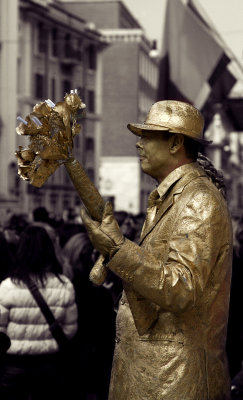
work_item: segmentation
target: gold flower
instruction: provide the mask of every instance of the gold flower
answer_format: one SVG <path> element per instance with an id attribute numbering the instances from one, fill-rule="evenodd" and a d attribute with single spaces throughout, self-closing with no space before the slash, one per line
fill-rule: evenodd
<path id="1" fill-rule="evenodd" d="M 24 149 L 21 145 L 15 153 L 18 163 L 18 172 L 22 179 L 27 180 L 34 186 L 41 187 L 52 173 L 66 160 L 72 155 L 73 141 L 73 137 L 79 133 L 81 128 L 79 124 L 77 124 L 76 119 L 78 110 L 84 110 L 85 105 L 75 90 L 64 96 L 64 101 L 59 102 L 55 105 L 49 100 L 36 104 L 33 108 L 33 112 L 26 116 L 25 120 L 19 117 L 20 123 L 16 130 L 19 135 L 29 135 L 29 146 Z"/>

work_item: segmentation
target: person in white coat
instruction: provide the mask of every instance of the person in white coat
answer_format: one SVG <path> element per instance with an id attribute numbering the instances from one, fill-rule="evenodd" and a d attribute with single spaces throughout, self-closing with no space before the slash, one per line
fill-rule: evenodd
<path id="1" fill-rule="evenodd" d="M 1 282 L 0 287 L 0 332 L 4 332 L 11 339 L 11 344 L 0 365 L 0 400 L 24 400 L 55 399 L 53 398 L 64 399 L 69 390 L 64 365 L 58 345 L 51 332 L 48 324 L 42 312 L 31 293 L 27 285 L 30 278 L 35 282 L 55 317 L 61 326 L 66 336 L 70 339 L 74 337 L 77 330 L 77 306 L 75 300 L 75 292 L 71 281 L 62 274 L 62 268 L 56 256 L 53 244 L 45 229 L 30 225 L 21 234 L 14 268 L 10 276 Z"/>

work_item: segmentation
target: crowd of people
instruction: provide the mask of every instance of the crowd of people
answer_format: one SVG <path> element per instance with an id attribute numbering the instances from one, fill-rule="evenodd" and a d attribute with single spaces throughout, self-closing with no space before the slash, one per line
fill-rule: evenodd
<path id="1" fill-rule="evenodd" d="M 110 270 L 106 280 L 102 286 L 96 286 L 89 280 L 89 273 L 99 255 L 90 242 L 85 226 L 75 220 L 74 215 L 68 220 L 55 220 L 44 207 L 39 207 L 33 211 L 32 221 L 23 215 L 13 215 L 1 226 L 0 237 L 0 331 L 8 334 L 11 344 L 5 356 L 0 357 L 5 361 L 0 364 L 0 399 L 28 399 L 35 400 L 43 398 L 66 398 L 72 394 L 72 399 L 95 400 L 107 400 L 115 339 L 115 324 L 117 308 L 122 292 L 122 281 Z M 228 327 L 227 346 L 230 374 L 232 381 L 232 399 L 243 399 L 243 324 L 240 315 L 240 307 L 242 299 L 241 283 L 243 278 L 242 268 L 243 258 L 243 220 L 238 220 L 233 222 L 235 227 L 230 310 Z M 72 341 L 69 358 L 61 361 L 56 352 L 58 347 L 39 308 L 35 303 L 27 287 L 29 275 L 35 278 L 51 306 L 53 312 L 59 319 L 62 312 L 63 331 Z M 133 241 L 138 242 L 144 216 L 139 214 L 135 216 L 123 211 L 115 212 L 115 216 L 124 235 Z M 0 336 L 0 354 L 4 353 L 1 347 L 3 342 Z"/>
<path id="2" fill-rule="evenodd" d="M 242 285 L 243 279 L 243 219 L 233 220 L 234 234 L 233 256 L 232 265 L 231 291 L 230 302 L 228 328 L 226 347 L 228 358 L 230 374 L 232 380 L 231 389 L 231 394 L 232 400 L 243 400 L 243 321 L 241 317 L 241 306 L 243 299 Z"/>
<path id="3" fill-rule="evenodd" d="M 110 271 L 103 285 L 97 287 L 89 280 L 89 273 L 99 255 L 93 247 L 83 224 L 77 221 L 73 212 L 66 213 L 66 220 L 51 218 L 47 208 L 39 207 L 33 211 L 31 220 L 24 215 L 13 214 L 1 227 L 0 236 L 0 332 L 6 334 L 10 341 L 5 355 L 4 341 L 0 336 L 0 350 L 2 362 L 0 364 L 0 399 L 36 400 L 40 399 L 67 398 L 89 400 L 107 400 L 109 385 L 115 339 L 115 322 L 117 309 L 122 290 L 122 282 Z M 70 340 L 69 355 L 59 352 L 57 343 L 52 335 L 47 322 L 41 310 L 36 303 L 29 289 L 30 278 L 34 280 L 55 316 L 59 321 L 65 334 Z M 137 240 L 143 219 L 141 215 L 135 216 L 124 211 L 115 213 L 124 234 L 132 240 Z"/>
<path id="4" fill-rule="evenodd" d="M 94 202 L 85 202 L 89 212 L 82 208 L 80 212 L 81 220 L 77 220 L 71 211 L 69 221 L 51 218 L 47 210 L 41 207 L 33 211 L 33 221 L 14 214 L 2 228 L 1 236 L 0 329 L 0 400 L 78 399 L 89 400 L 156 400 L 160 399 L 215 400 L 243 400 L 243 325 L 240 311 L 242 301 L 243 219 L 233 220 L 234 231 L 232 236 L 232 219 L 227 203 L 227 194 L 223 175 L 201 151 L 202 146 L 211 145 L 203 136 L 204 119 L 199 110 L 189 104 L 175 100 L 164 100 L 153 104 L 143 124 L 130 122 L 126 127 L 139 138 L 136 144 L 142 171 L 157 181 L 156 187 L 149 195 L 146 215 L 133 216 L 125 212 L 114 212 L 110 202 L 103 203 L 98 216 L 92 214 Z M 79 166 L 75 178 L 75 187 L 86 194 L 93 190 L 93 183 L 78 173 L 83 170 Z"/>

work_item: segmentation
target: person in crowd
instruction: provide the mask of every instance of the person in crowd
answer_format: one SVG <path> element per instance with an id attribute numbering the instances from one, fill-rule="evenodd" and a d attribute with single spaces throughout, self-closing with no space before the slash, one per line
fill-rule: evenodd
<path id="1" fill-rule="evenodd" d="M 61 250 L 61 248 L 59 230 L 64 228 L 62 228 L 63 224 L 56 228 L 53 225 L 53 221 L 50 219 L 48 210 L 44 207 L 40 206 L 33 210 L 33 220 L 31 224 L 32 226 L 36 226 L 43 227 L 46 231 L 50 237 L 54 245 L 56 256 L 59 262 L 62 266 L 63 274 L 70 278 L 69 274 L 67 273 L 70 272 L 71 274 L 71 268 L 69 263 L 66 257 L 65 258 Z"/>
<path id="2" fill-rule="evenodd" d="M 131 214 L 125 211 L 115 211 L 114 215 L 120 228 L 122 232 L 125 237 L 131 240 L 135 240 L 138 230 L 136 226 L 134 221 L 135 217 Z M 119 301 L 121 297 L 123 289 L 122 281 L 115 273 L 110 270 L 108 270 L 106 281 L 103 285 L 108 288 L 112 294 L 114 306 L 115 311 L 117 312 Z"/>
<path id="3" fill-rule="evenodd" d="M 124 236 L 114 216 L 109 201 L 105 205 L 101 222 L 91 219 L 86 210 L 82 208 L 81 215 L 93 245 L 104 257 L 104 267 L 112 271 L 122 279 L 124 290 L 117 313 L 116 341 L 108 400 L 207 400 L 230 400 L 230 380 L 225 349 L 230 291 L 232 255 L 232 225 L 225 197 L 225 188 L 222 177 L 212 166 L 207 158 L 202 155 L 198 158 L 200 145 L 208 145 L 203 136 L 204 119 L 201 113 L 193 106 L 184 102 L 169 100 L 153 104 L 143 124 L 131 123 L 127 128 L 138 137 L 137 147 L 143 172 L 149 175 L 157 181 L 157 186 L 149 196 L 147 213 L 138 245 Z"/>
<path id="4" fill-rule="evenodd" d="M 62 217 L 64 221 L 64 222 L 72 224 L 72 223 L 75 224 L 79 222 L 80 222 L 80 217 L 76 211 L 75 208 L 71 207 L 68 208 L 63 210 Z"/>
<path id="5" fill-rule="evenodd" d="M 127 215 L 120 226 L 122 232 L 125 237 L 133 241 L 134 241 L 137 232 L 136 231 L 136 226 L 134 221 L 134 217 L 132 214 L 128 213 L 127 214 Z"/>
<path id="6" fill-rule="evenodd" d="M 229 363 L 230 374 L 232 379 L 241 369 L 243 357 L 243 321 L 241 317 L 241 306 L 243 299 L 242 282 L 243 284 L 243 221 L 240 220 L 236 229 L 235 236 L 235 243 L 233 249 L 232 277 L 231 284 L 231 290 L 229 314 L 228 328 L 227 341 L 227 351 Z"/>
<path id="7" fill-rule="evenodd" d="M 20 238 L 16 255 L 16 261 L 9 277 L 3 280 L 0 285 L 0 331 L 7 334 L 11 342 L 0 368 L 0 400 L 40 400 L 67 399 L 68 394 L 71 395 L 72 389 L 66 368 L 71 369 L 73 365 L 66 365 L 57 343 L 52 334 L 48 324 L 43 314 L 28 287 L 31 280 L 36 284 L 55 317 L 61 326 L 66 337 L 70 339 L 77 333 L 77 308 L 74 289 L 70 280 L 62 274 L 62 267 L 57 259 L 52 241 L 44 228 L 30 225 L 22 231 Z"/>
<path id="8" fill-rule="evenodd" d="M 76 257 L 76 252 L 70 259 L 70 253 L 68 249 L 64 249 L 66 244 L 69 240 L 72 237 L 76 234 L 78 234 L 86 231 L 85 227 L 81 224 L 67 222 L 63 222 L 56 230 L 58 246 L 57 246 L 59 250 L 58 251 L 59 256 L 58 257 L 62 260 L 63 270 L 64 274 L 71 280 L 73 279 L 75 268 L 72 264 L 72 260 L 77 258 Z M 76 250 L 79 251 L 79 249 Z"/>
<path id="9" fill-rule="evenodd" d="M 20 235 L 23 230 L 27 227 L 29 223 L 28 218 L 25 214 L 12 214 L 5 225 L 5 229 L 9 229 L 15 231 L 17 235 Z"/>
<path id="10" fill-rule="evenodd" d="M 32 225 L 43 227 L 47 232 L 53 241 L 54 245 L 56 241 L 56 234 L 55 230 L 50 224 L 49 214 L 48 210 L 44 207 L 41 206 L 34 209 L 32 215 L 33 213 L 33 220 Z"/>
<path id="11" fill-rule="evenodd" d="M 86 400 L 92 395 L 97 400 L 107 400 L 114 345 L 115 333 L 115 315 L 111 292 L 102 286 L 98 287 L 93 285 L 89 279 L 89 275 L 93 262 L 93 247 L 86 231 L 83 227 L 83 232 L 75 233 L 68 239 L 63 247 L 64 256 L 67 257 L 72 268 L 72 282 L 74 286 L 76 295 L 76 301 L 78 308 L 78 331 L 75 339 L 76 345 L 76 364 L 75 381 L 77 384 L 77 400 Z M 84 377 L 80 386 L 80 376 Z"/>
<path id="12" fill-rule="evenodd" d="M 49 224 L 49 213 L 45 207 L 41 206 L 38 207 L 34 209 L 32 215 L 33 213 L 33 220 L 37 222 L 41 222 Z"/>
<path id="13" fill-rule="evenodd" d="M 4 225 L 4 227 L 3 231 L 9 247 L 10 251 L 13 255 L 15 253 L 18 245 L 19 239 L 21 233 L 29 224 L 28 218 L 23 214 L 12 214 Z"/>
<path id="14" fill-rule="evenodd" d="M 139 243 L 140 236 L 142 228 L 145 218 L 145 213 L 143 212 L 141 212 L 137 214 L 133 216 L 132 216 L 135 227 L 135 233 L 134 242 Z"/>
<path id="15" fill-rule="evenodd" d="M 242 289 L 243 277 L 243 221 L 241 218 L 237 223 L 235 234 L 235 240 L 233 252 L 232 277 L 231 284 L 231 290 L 229 314 L 227 341 L 226 347 L 229 363 L 229 368 L 232 381 L 232 400 L 236 399 L 243 400 L 243 369 L 242 365 L 243 359 L 243 320 L 241 317 L 241 307 L 243 300 L 243 293 Z"/>
<path id="16" fill-rule="evenodd" d="M 14 259 L 14 255 L 11 251 L 10 246 L 4 234 L 4 232 L 0 231 L 0 282 L 4 280 L 10 273 L 12 268 L 12 266 Z"/>
<path id="17" fill-rule="evenodd" d="M 74 223 L 68 222 L 63 222 L 59 228 L 58 227 L 57 232 L 59 240 L 60 247 L 63 248 L 70 238 L 74 235 L 79 233 L 86 232 L 86 228 L 81 224 Z"/>

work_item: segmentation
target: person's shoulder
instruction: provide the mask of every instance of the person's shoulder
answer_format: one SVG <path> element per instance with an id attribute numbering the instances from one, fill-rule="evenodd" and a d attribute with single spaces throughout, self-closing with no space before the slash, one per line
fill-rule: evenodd
<path id="1" fill-rule="evenodd" d="M 11 290 L 16 288 L 16 284 L 14 283 L 10 277 L 7 277 L 7 278 L 3 280 L 0 284 L 0 290 Z"/>
<path id="2" fill-rule="evenodd" d="M 57 276 L 53 274 L 49 274 L 45 282 L 44 293 L 46 293 L 47 299 L 50 299 L 50 301 L 60 305 L 65 306 L 71 304 L 75 301 L 75 292 L 74 287 L 72 283 L 69 278 L 62 274 L 58 276 Z"/>
<path id="3" fill-rule="evenodd" d="M 188 195 L 193 194 L 193 196 L 202 197 L 208 197 L 213 202 L 221 202 L 224 204 L 226 204 L 225 198 L 221 192 L 211 180 L 206 176 L 198 176 L 191 180 L 185 187 L 185 191 Z"/>
<path id="4" fill-rule="evenodd" d="M 25 289 L 27 289 L 25 284 L 21 283 L 15 283 L 11 278 L 7 278 L 1 282 L 0 287 L 0 302 L 2 305 L 11 306 L 19 304 L 24 304 L 26 303 L 25 299 L 30 296 L 29 295 L 29 291 Z"/>
<path id="5" fill-rule="evenodd" d="M 226 200 L 218 188 L 214 184 L 211 180 L 204 176 L 199 176 L 188 183 L 185 187 L 183 191 L 183 196 L 182 196 L 185 207 L 184 212 L 188 212 L 188 209 L 195 213 L 203 219 L 211 218 L 213 215 L 215 220 L 218 218 L 220 220 L 224 219 L 228 221 L 230 220 L 230 215 L 228 207 Z"/>
<path id="6" fill-rule="evenodd" d="M 60 289 L 73 290 L 73 284 L 69 278 L 65 275 L 64 274 L 60 274 L 57 276 L 54 274 L 50 273 L 47 277 L 45 287 L 51 289 Z"/>

